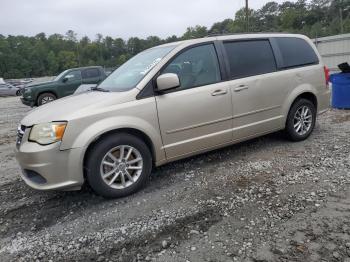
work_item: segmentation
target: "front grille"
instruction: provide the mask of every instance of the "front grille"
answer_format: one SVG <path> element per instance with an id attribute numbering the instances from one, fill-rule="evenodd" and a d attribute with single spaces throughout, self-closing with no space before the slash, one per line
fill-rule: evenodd
<path id="1" fill-rule="evenodd" d="M 16 145 L 18 149 L 22 141 L 23 136 L 25 132 L 26 127 L 24 125 L 20 125 L 17 129 L 17 134 Z"/>

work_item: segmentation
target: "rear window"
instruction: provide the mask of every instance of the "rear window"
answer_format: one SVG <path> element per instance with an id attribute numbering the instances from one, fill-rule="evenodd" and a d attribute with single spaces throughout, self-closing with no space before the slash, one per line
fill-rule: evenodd
<path id="1" fill-rule="evenodd" d="M 246 77 L 268 73 L 276 71 L 276 64 L 272 49 L 270 44 L 268 40 L 246 40 L 248 41 L 243 41 L 225 42 L 224 45 L 228 57 L 230 68 L 230 78 L 234 79 Z"/>
<path id="2" fill-rule="evenodd" d="M 283 68 L 297 67 L 300 66 L 312 64 L 317 64 L 319 61 L 317 56 L 315 52 L 311 46 L 304 39 L 291 37 L 284 37 L 280 38 L 275 38 L 280 49 L 283 61 Z"/>
<path id="3" fill-rule="evenodd" d="M 85 78 L 90 78 L 99 77 L 100 75 L 100 71 L 98 69 L 94 68 L 89 68 L 91 69 L 86 69 L 82 71 L 82 77 Z"/>

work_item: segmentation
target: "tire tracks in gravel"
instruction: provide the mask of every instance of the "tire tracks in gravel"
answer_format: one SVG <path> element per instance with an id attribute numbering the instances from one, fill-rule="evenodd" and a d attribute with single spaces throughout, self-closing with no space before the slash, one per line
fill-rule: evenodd
<path id="1" fill-rule="evenodd" d="M 161 226 L 156 233 L 147 233 L 143 234 L 139 237 L 126 241 L 120 245 L 112 246 L 106 248 L 96 257 L 96 253 L 89 254 L 78 260 L 79 261 L 95 261 L 100 257 L 107 257 L 113 261 L 124 261 L 126 262 L 133 261 L 135 257 L 145 257 L 150 253 L 157 253 L 164 249 L 161 243 L 166 239 L 170 242 L 175 244 L 188 239 L 189 234 L 193 225 L 196 225 L 196 229 L 202 231 L 207 231 L 212 226 L 222 220 L 222 216 L 218 207 L 211 207 L 186 216 L 176 219 L 173 223 Z M 169 243 L 165 244 L 169 246 Z"/>
<path id="2" fill-rule="evenodd" d="M 150 254 L 157 256 L 163 249 L 161 243 L 165 238 L 176 245 L 172 249 L 183 251 L 182 247 L 198 240 L 198 235 L 192 235 L 189 239 L 189 231 L 194 228 L 199 231 L 216 231 L 223 222 L 229 223 L 235 229 L 239 228 L 235 223 L 226 218 L 226 214 L 239 220 L 240 216 L 251 218 L 262 213 L 277 212 L 286 222 L 298 213 L 303 213 L 304 206 L 313 205 L 305 195 L 314 190 L 315 184 L 321 193 L 337 187 L 337 175 L 330 183 L 320 182 L 320 178 L 327 179 L 329 174 L 340 165 L 347 146 L 334 148 L 334 144 L 349 142 L 346 132 L 346 117 L 331 125 L 317 127 L 312 137 L 307 141 L 295 144 L 286 142 L 279 134 L 270 135 L 237 145 L 173 163 L 155 170 L 150 185 L 139 193 L 123 199 L 110 201 L 97 197 L 88 190 L 77 192 L 40 192 L 29 189 L 23 182 L 17 179 L 0 187 L 0 213 L 5 214 L 0 217 L 1 238 L 0 243 L 6 250 L 0 248 L 0 260 L 29 260 L 42 259 L 94 261 L 102 257 L 113 260 L 132 261 L 139 256 L 143 258 Z M 308 185 L 292 183 L 285 188 L 284 184 L 296 178 L 300 179 L 304 175 Z M 292 194 L 296 208 L 303 207 L 294 211 L 285 197 Z M 337 166 L 328 160 L 328 153 L 333 152 Z M 249 233 L 240 233 L 237 238 L 245 239 Z M 316 180 L 314 171 L 324 175 Z M 310 151 L 312 155 L 301 157 L 305 151 Z M 231 203 L 238 200 L 238 205 L 233 208 Z M 268 188 L 269 191 L 259 192 L 260 188 Z M 329 121 L 327 116 L 320 121 Z M 281 188 L 285 189 L 283 193 L 278 192 Z M 260 206 L 264 207 L 263 211 L 259 211 Z M 248 194 L 250 201 L 245 201 Z M 332 137 L 335 131 L 340 132 Z M 305 173 L 300 170 L 310 170 Z"/>
<path id="3" fill-rule="evenodd" d="M 71 221 L 76 219 L 90 208 L 104 201 L 104 200 L 91 194 L 91 192 L 56 193 L 40 194 L 32 190 L 31 194 L 36 195 L 36 196 L 32 198 L 24 197 L 15 202 L 12 202 L 4 208 L 2 207 L 0 211 L 3 215 L 0 219 L 0 230 L 2 237 L 6 237 L 20 233 L 24 233 L 28 231 L 37 232 L 43 229 L 47 228 L 60 222 L 61 223 L 68 219 Z M 17 183 L 24 183 L 20 181 Z"/>

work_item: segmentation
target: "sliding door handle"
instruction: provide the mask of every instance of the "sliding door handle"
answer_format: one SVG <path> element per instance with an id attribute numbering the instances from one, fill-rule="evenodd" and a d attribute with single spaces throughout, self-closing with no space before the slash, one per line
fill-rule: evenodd
<path id="1" fill-rule="evenodd" d="M 227 90 L 216 90 L 212 93 L 211 94 L 212 96 L 216 96 L 223 95 L 227 94 Z"/>
<path id="2" fill-rule="evenodd" d="M 248 86 L 246 85 L 241 85 L 237 87 L 234 89 L 235 92 L 239 92 L 243 90 L 248 89 Z"/>

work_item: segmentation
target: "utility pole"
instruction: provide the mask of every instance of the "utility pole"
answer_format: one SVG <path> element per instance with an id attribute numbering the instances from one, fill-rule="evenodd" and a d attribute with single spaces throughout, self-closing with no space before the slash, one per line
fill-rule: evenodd
<path id="1" fill-rule="evenodd" d="M 78 65 L 80 68 L 80 61 L 79 46 L 79 41 L 77 41 L 76 44 L 77 55 Z"/>
<path id="2" fill-rule="evenodd" d="M 248 0 L 245 0 L 245 5 L 246 21 L 246 31 L 249 32 L 249 11 Z"/>
<path id="3" fill-rule="evenodd" d="M 340 19 L 340 33 L 343 34 L 344 33 L 343 18 L 343 14 L 341 6 L 339 9 Z"/>

